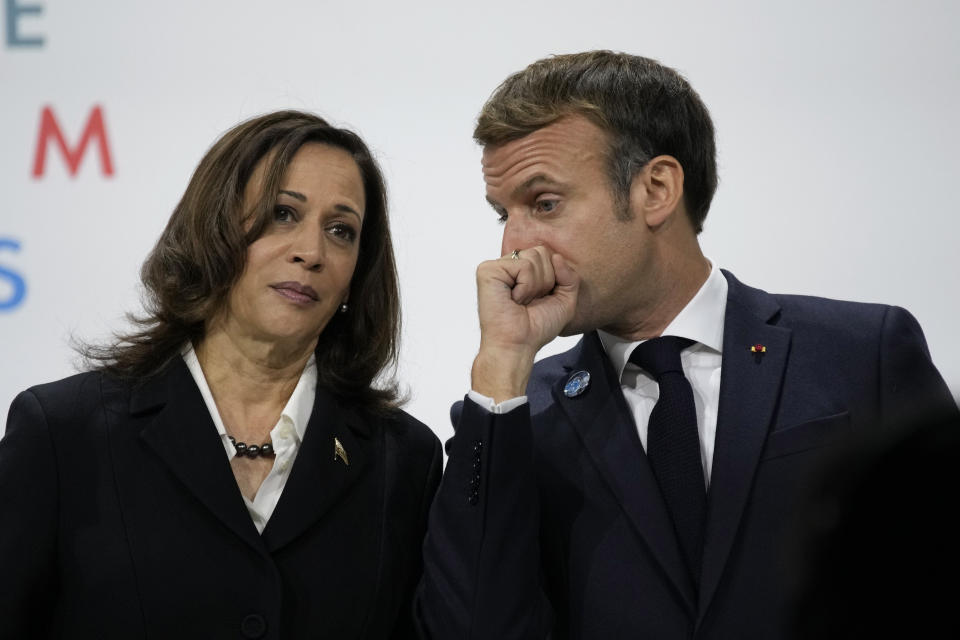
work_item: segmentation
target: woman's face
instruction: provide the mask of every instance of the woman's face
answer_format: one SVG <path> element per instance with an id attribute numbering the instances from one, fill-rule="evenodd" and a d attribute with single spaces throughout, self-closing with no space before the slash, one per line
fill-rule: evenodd
<path id="1" fill-rule="evenodd" d="M 307 346 L 311 349 L 340 304 L 347 301 L 351 279 L 357 262 L 360 236 L 365 210 L 365 194 L 360 170 L 348 152 L 336 147 L 309 142 L 298 150 L 289 165 L 276 198 L 272 220 L 259 238 L 248 246 L 245 270 L 228 295 L 223 327 L 230 333 L 260 342 L 285 343 L 292 347 Z M 246 186 L 244 199 L 245 209 L 249 211 L 260 195 L 265 163 L 261 161 Z"/>

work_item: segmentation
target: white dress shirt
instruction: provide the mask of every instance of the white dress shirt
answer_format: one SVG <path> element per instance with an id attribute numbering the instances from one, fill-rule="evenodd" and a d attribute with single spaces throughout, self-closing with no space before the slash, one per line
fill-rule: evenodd
<path id="1" fill-rule="evenodd" d="M 274 465 L 252 501 L 243 495 L 244 502 L 259 533 L 263 532 L 279 500 L 298 452 L 312 411 L 316 393 L 317 375 L 315 358 L 312 354 L 292 394 L 282 411 L 277 423 L 270 432 L 270 437 L 275 454 Z M 234 447 L 230 441 L 220 414 L 192 345 L 188 345 L 181 354 L 198 387 L 215 426 L 221 438 L 227 458 L 232 461 L 236 453 Z M 263 444 L 256 442 L 248 444 Z"/>
<path id="2" fill-rule="evenodd" d="M 681 365 L 693 391 L 697 418 L 701 457 L 706 484 L 709 488 L 716 431 L 719 399 L 724 322 L 728 284 L 717 266 L 713 262 L 708 278 L 690 301 L 667 326 L 661 335 L 687 338 L 695 342 L 681 352 Z M 620 380 L 625 399 L 632 412 L 641 443 L 646 451 L 649 416 L 659 396 L 659 385 L 646 371 L 629 361 L 630 354 L 642 341 L 627 341 L 601 330 L 598 334 L 605 350 Z"/>
<path id="3" fill-rule="evenodd" d="M 711 261 L 711 270 L 707 279 L 695 295 L 662 332 L 663 336 L 676 336 L 690 339 L 695 342 L 681 352 L 681 364 L 685 375 L 691 385 L 695 401 L 701 457 L 706 485 L 709 488 L 716 431 L 719 400 L 724 323 L 728 284 L 716 264 Z M 646 451 L 649 416 L 659 396 L 659 384 L 646 372 L 628 360 L 633 349 L 643 341 L 625 341 L 618 337 L 601 330 L 597 332 L 621 384 L 621 388 L 634 419 L 642 445 Z M 522 396 L 496 404 L 493 399 L 471 390 L 468 395 L 478 405 L 498 414 L 505 413 L 525 403 L 528 397 Z"/>

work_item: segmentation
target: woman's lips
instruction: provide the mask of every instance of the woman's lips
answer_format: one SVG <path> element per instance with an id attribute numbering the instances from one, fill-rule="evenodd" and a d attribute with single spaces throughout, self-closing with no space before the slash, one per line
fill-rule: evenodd
<path id="1" fill-rule="evenodd" d="M 315 302 L 319 298 L 316 292 L 312 287 L 293 281 L 287 281 L 269 285 L 280 294 L 289 299 L 296 302 L 303 303 Z"/>

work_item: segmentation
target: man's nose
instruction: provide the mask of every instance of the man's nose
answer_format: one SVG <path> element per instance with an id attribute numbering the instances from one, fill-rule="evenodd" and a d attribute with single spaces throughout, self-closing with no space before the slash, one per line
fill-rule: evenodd
<path id="1" fill-rule="evenodd" d="M 513 216 L 508 217 L 504 225 L 501 250 L 501 255 L 505 255 L 516 250 L 521 250 L 542 244 L 537 236 L 536 232 L 532 225 L 518 214 Z"/>

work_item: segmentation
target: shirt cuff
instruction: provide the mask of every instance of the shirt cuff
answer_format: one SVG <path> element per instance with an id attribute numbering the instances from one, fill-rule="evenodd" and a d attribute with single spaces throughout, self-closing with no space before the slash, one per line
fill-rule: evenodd
<path id="1" fill-rule="evenodd" d="M 505 414 L 527 403 L 527 396 L 521 396 L 509 399 L 499 403 L 495 403 L 493 399 L 489 397 L 472 390 L 468 391 L 468 397 L 479 406 L 494 414 Z"/>

